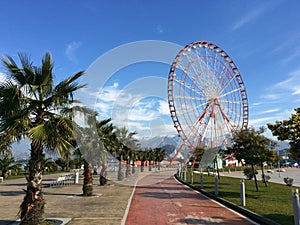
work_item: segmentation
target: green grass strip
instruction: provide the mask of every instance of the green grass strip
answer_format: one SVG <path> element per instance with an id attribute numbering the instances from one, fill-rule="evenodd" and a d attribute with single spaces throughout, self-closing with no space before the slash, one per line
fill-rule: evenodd
<path id="1" fill-rule="evenodd" d="M 294 222 L 293 215 L 292 192 L 293 187 L 275 183 L 268 183 L 267 188 L 262 181 L 258 181 L 259 188 L 259 192 L 256 191 L 255 184 L 254 180 L 244 180 L 245 184 L 246 200 L 246 205 L 244 208 L 249 210 L 262 216 L 270 219 L 280 224 L 285 225 L 292 225 Z M 237 205 L 240 205 L 240 178 L 236 178 L 221 176 L 218 184 L 219 188 L 219 193 L 218 197 L 222 198 L 228 201 Z M 215 188 L 214 186 L 215 178 L 212 174 L 211 176 L 204 175 L 204 191 L 213 194 L 215 193 Z M 200 188 L 200 174 L 194 174 L 193 176 L 194 180 L 193 185 Z M 190 182 L 189 172 L 187 172 L 186 182 Z"/>

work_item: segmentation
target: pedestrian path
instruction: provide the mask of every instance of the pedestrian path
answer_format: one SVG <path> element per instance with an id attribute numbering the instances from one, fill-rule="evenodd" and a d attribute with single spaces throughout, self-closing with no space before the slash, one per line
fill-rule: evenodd
<path id="1" fill-rule="evenodd" d="M 284 178 L 288 177 L 293 179 L 293 186 L 298 187 L 300 187 L 300 168 L 295 168 L 288 167 L 290 168 L 282 168 L 279 170 L 276 168 L 270 170 L 266 170 L 264 171 L 265 175 L 269 175 L 271 177 L 270 178 L 269 182 L 273 183 L 277 183 L 285 185 Z M 229 173 L 225 172 L 220 172 L 221 177 L 222 176 L 225 176 L 237 178 L 245 178 L 243 171 L 234 171 L 234 170 Z M 260 180 L 261 180 L 261 176 L 262 174 L 261 170 L 258 170 L 257 179 Z"/>
<path id="2" fill-rule="evenodd" d="M 178 182 L 173 176 L 173 172 L 164 172 L 160 173 L 153 173 L 146 176 L 138 181 L 131 202 L 125 225 L 139 225 L 144 224 L 159 225 L 168 224 L 172 225 L 205 224 L 216 224 L 245 225 L 256 224 L 256 223 L 214 201 Z"/>
<path id="3" fill-rule="evenodd" d="M 105 186 L 100 186 L 96 175 L 94 178 L 93 190 L 94 196 L 90 197 L 79 197 L 78 195 L 82 193 L 82 178 L 78 184 L 67 185 L 62 187 L 49 188 L 49 184 L 61 174 L 45 175 L 43 184 L 46 186 L 43 190 L 44 196 L 46 202 L 45 209 L 45 218 L 68 218 L 72 220 L 67 225 L 120 225 L 124 215 L 124 213 L 128 204 L 128 200 L 134 187 L 130 185 L 111 183 Z M 10 225 L 15 224 L 20 205 L 24 196 L 24 192 L 23 189 L 26 189 L 26 182 L 25 178 L 6 180 L 0 184 L 0 225 Z M 127 183 L 126 179 L 123 183 Z"/>

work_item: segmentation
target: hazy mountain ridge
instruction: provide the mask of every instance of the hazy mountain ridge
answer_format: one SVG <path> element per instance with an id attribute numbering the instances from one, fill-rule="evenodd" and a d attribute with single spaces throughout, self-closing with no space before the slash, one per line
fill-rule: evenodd
<path id="1" fill-rule="evenodd" d="M 143 138 L 139 139 L 141 146 L 147 148 L 152 148 L 161 147 L 167 145 L 172 145 L 176 147 L 177 148 L 179 148 L 181 143 L 182 143 L 181 138 L 178 136 L 154 136 L 156 137 L 147 138 Z M 284 141 L 275 141 L 277 144 L 277 146 L 275 146 L 275 150 L 279 150 L 288 149 L 290 146 L 288 142 Z"/>
<path id="2" fill-rule="evenodd" d="M 146 138 L 142 138 L 139 140 L 142 147 L 148 148 L 152 148 L 161 147 L 166 150 L 166 154 L 170 156 L 174 156 L 175 155 L 177 150 L 180 146 L 182 142 L 180 137 L 178 136 L 155 136 L 157 137 Z M 276 152 L 280 151 L 280 155 L 285 155 L 286 151 L 285 150 L 290 148 L 290 146 L 288 142 L 284 141 L 275 141 L 278 145 L 274 147 Z M 179 153 L 178 157 L 182 157 L 187 155 L 187 149 L 184 149 Z"/>
<path id="3" fill-rule="evenodd" d="M 177 136 L 173 135 L 174 136 L 162 136 L 148 137 L 139 139 L 141 146 L 145 148 L 152 148 L 161 147 L 166 150 L 167 155 L 173 156 L 177 152 L 176 151 L 180 146 L 182 142 L 180 137 L 176 135 Z M 13 144 L 12 148 L 13 154 L 16 160 L 21 160 L 28 159 L 30 154 L 30 145 L 28 141 L 20 141 L 22 142 Z M 275 151 L 280 151 L 282 155 L 286 154 L 284 150 L 289 148 L 290 146 L 288 142 L 284 141 L 275 141 L 277 142 L 277 146 L 275 147 Z M 182 150 L 183 155 L 186 155 L 186 150 Z M 181 154 L 178 156 L 182 156 Z"/>
<path id="4" fill-rule="evenodd" d="M 153 148 L 160 147 L 168 145 L 172 145 L 176 147 L 180 145 L 181 144 L 181 140 L 180 137 L 176 136 L 154 136 L 156 137 L 146 138 L 142 138 L 139 140 L 142 147 L 147 148 Z"/>

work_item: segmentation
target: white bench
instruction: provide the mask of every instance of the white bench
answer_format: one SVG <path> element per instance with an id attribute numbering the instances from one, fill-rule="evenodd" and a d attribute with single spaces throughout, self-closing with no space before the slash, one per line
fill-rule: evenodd
<path id="1" fill-rule="evenodd" d="M 0 177 L 0 182 L 3 182 L 4 178 L 2 177 Z"/>
<path id="2" fill-rule="evenodd" d="M 70 174 L 66 174 L 68 175 L 60 175 L 55 181 L 54 180 L 52 184 L 50 184 L 50 187 L 54 187 L 55 186 L 60 187 L 65 185 L 69 185 L 72 184 L 73 179 L 74 179 L 72 175 Z"/>

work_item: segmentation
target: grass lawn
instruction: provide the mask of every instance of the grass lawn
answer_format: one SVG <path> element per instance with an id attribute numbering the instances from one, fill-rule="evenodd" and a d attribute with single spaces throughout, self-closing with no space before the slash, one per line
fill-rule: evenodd
<path id="1" fill-rule="evenodd" d="M 251 211 L 268 218 L 280 224 L 286 225 L 290 225 L 294 224 L 293 212 L 292 195 L 292 189 L 296 187 L 294 187 L 273 183 L 268 183 L 268 186 L 266 188 L 264 183 L 258 180 L 259 192 L 256 191 L 255 184 L 254 180 L 245 180 L 246 198 L 246 204 L 245 208 Z M 231 202 L 237 205 L 240 205 L 240 179 L 238 178 L 225 177 L 221 176 L 219 182 L 219 197 Z M 215 193 L 214 184 L 215 176 L 210 176 L 204 175 L 204 190 L 209 193 L 214 194 Z M 200 174 L 194 174 L 194 186 L 200 187 Z M 187 172 L 187 181 L 190 180 L 189 176 L 189 172 Z"/>

